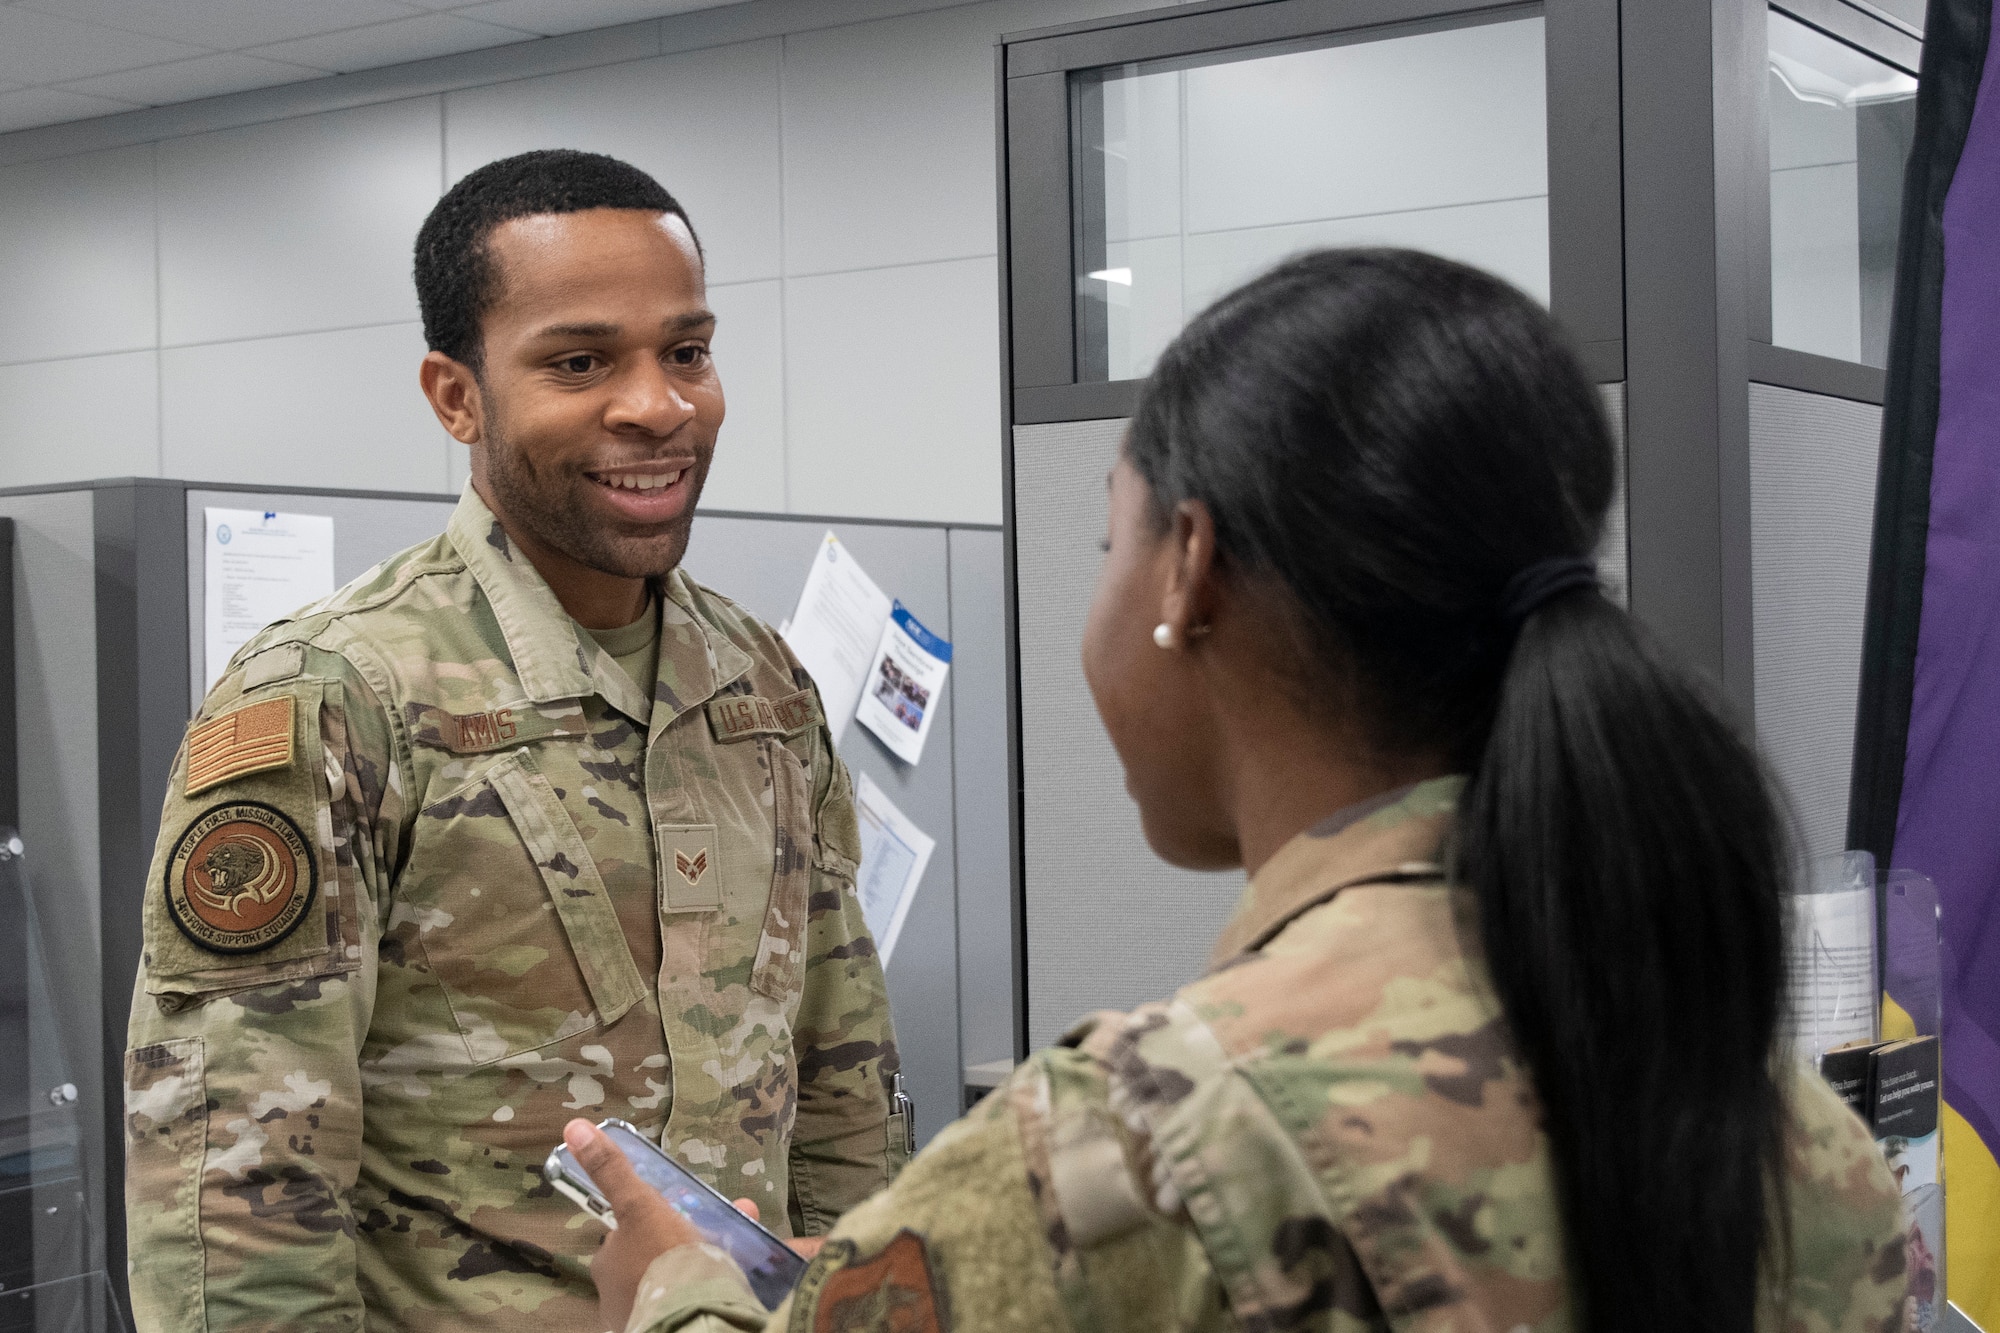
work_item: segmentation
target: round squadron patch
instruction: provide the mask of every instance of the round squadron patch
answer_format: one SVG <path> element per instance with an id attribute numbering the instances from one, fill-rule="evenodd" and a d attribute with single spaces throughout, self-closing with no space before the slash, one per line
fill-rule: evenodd
<path id="1" fill-rule="evenodd" d="M 297 825 L 281 811 L 259 802 L 235 802 L 211 808 L 192 823 L 181 836 L 167 865 L 164 886 L 168 912 L 177 928 L 200 948 L 223 955 L 249 954 L 271 947 L 289 935 L 303 920 L 316 892 L 316 867 L 309 847 Z"/>

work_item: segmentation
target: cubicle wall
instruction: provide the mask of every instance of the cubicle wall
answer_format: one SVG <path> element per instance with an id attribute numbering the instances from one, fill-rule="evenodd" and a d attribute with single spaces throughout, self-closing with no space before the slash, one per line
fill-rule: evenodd
<path id="1" fill-rule="evenodd" d="M 1300 249 L 1383 243 L 1438 252 L 1500 273 L 1551 307 L 1601 391 L 1622 450 L 1620 488 L 1599 560 L 1609 590 L 1754 726 L 1800 815 L 1809 852 L 1838 851 L 1844 831 L 1882 391 L 1880 357 L 1901 134 L 1919 48 L 1921 7 L 1796 0 L 1713 7 L 1708 0 L 1219 0 L 1008 36 L 997 53 L 1007 540 L 1016 664 L 1016 823 L 1027 1045 L 1046 1043 L 1082 1012 L 1164 994 L 1198 973 L 1241 879 L 1165 868 L 1146 847 L 1115 756 L 1097 721 L 1076 659 L 1104 522 L 1103 480 L 1154 354 L 1207 300 Z M 1871 81 L 1846 110 L 1807 74 Z"/>
<path id="2" fill-rule="evenodd" d="M 13 519 L 13 598 L 20 823 L 38 900 L 60 904 L 62 918 L 48 933 L 56 1022 L 73 1063 L 82 1119 L 91 1265 L 123 1274 L 122 1131 L 119 1094 L 124 1033 L 139 953 L 141 901 L 172 756 L 203 689 L 205 508 L 257 509 L 332 516 L 337 583 L 441 530 L 456 500 L 441 495 L 269 490 L 148 478 L 0 493 L 0 519 Z M 702 512 L 686 562 L 690 573 L 775 624 L 789 616 L 821 535 L 831 527 L 880 585 L 956 646 L 952 671 L 920 765 L 895 760 L 864 727 L 851 727 L 839 751 L 853 770 L 867 773 L 938 843 L 888 969 L 889 990 L 922 1140 L 957 1113 L 966 1064 L 1010 1056 L 1016 1006 L 1006 798 L 1006 680 L 1000 531 L 984 527 Z"/>

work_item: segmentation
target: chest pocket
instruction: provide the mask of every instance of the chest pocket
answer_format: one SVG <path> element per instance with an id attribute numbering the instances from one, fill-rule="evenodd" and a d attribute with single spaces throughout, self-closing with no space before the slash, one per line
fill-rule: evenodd
<path id="1" fill-rule="evenodd" d="M 647 988 L 635 964 L 613 905 L 581 836 L 552 788 L 524 751 L 507 756 L 471 785 L 424 808 L 418 819 L 431 824 L 419 837 L 429 854 L 405 873 L 399 916 L 405 916 L 449 1002 L 471 1064 L 485 1064 L 614 1022 L 643 998 Z"/>

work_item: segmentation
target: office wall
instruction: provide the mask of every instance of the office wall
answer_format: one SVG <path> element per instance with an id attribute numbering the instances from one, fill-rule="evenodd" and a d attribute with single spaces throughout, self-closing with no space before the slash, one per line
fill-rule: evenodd
<path id="1" fill-rule="evenodd" d="M 1847 814 L 1879 457 L 1882 407 L 1754 383 L 1749 388 L 1756 728 L 1766 753 L 1795 808 L 1807 854 L 1821 857 L 1847 848 Z"/>
<path id="2" fill-rule="evenodd" d="M 719 361 L 731 406 L 708 498 L 717 508 L 997 523 L 1001 509 L 992 50 L 999 33 L 1148 6 L 1150 0 L 757 0 L 747 4 L 198 103 L 0 136 L 0 484 L 17 486 L 125 474 L 260 484 L 446 492 L 463 482 L 466 455 L 435 423 L 415 384 L 423 344 L 408 267 L 418 223 L 446 185 L 486 161 L 532 147 L 573 146 L 619 154 L 655 173 L 686 204 L 708 248 Z"/>

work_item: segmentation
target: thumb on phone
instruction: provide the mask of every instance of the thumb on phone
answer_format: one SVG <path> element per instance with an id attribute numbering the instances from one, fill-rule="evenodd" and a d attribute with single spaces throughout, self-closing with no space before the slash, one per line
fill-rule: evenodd
<path id="1" fill-rule="evenodd" d="M 611 1206 L 615 1224 L 591 1264 L 591 1276 L 598 1290 L 600 1313 L 607 1328 L 623 1329 L 644 1272 L 655 1258 L 670 1249 L 700 1241 L 700 1235 L 690 1223 L 640 1177 L 616 1145 L 604 1133 L 584 1119 L 574 1119 L 566 1125 L 563 1138 L 576 1159 Z"/>
<path id="2" fill-rule="evenodd" d="M 564 1138 L 572 1153 L 611 1205 L 614 1213 L 623 1216 L 629 1211 L 645 1211 L 648 1204 L 665 1205 L 656 1193 L 639 1178 L 621 1151 L 598 1128 L 581 1118 L 570 1121 L 565 1127 Z"/>

